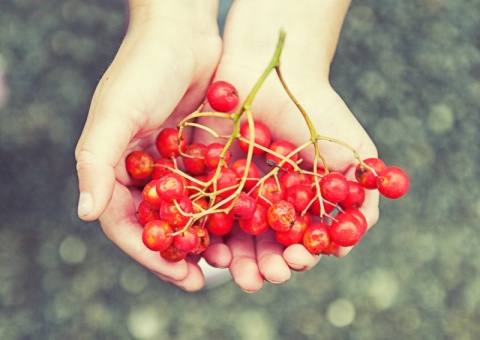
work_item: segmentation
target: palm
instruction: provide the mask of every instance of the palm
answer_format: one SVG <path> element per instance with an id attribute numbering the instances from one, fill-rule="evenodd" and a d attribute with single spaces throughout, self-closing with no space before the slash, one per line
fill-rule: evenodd
<path id="1" fill-rule="evenodd" d="M 231 235 L 222 241 L 230 247 L 233 257 L 230 269 L 234 278 L 241 287 L 247 290 L 255 290 L 262 286 L 264 278 L 272 282 L 283 282 L 291 276 L 290 269 L 299 270 L 309 269 L 317 263 L 319 258 L 311 255 L 301 246 L 291 246 L 284 251 L 283 247 L 276 244 L 272 232 L 254 237 L 246 235 L 236 228 Z M 307 112 L 318 134 L 341 140 L 356 149 L 363 158 L 376 156 L 376 148 L 367 134 L 335 91 L 327 84 L 308 84 L 296 83 L 288 86 L 298 93 L 298 99 Z M 252 112 L 255 119 L 267 124 L 270 128 L 273 140 L 287 140 L 297 145 L 301 145 L 309 140 L 310 132 L 298 109 L 289 97 L 273 72 L 257 94 L 252 104 Z M 320 150 L 330 169 L 343 172 L 351 178 L 356 161 L 352 152 L 344 147 L 330 142 L 319 142 Z M 221 64 L 216 74 L 217 79 L 226 80 L 236 85 L 242 100 L 246 97 L 260 74 L 255 75 L 248 67 L 244 69 L 232 67 L 234 64 Z M 218 118 L 202 118 L 199 122 L 212 128 L 221 135 L 231 135 L 231 124 L 222 124 Z M 371 225 L 376 222 L 377 208 L 377 195 L 369 193 L 364 210 Z M 301 155 L 306 166 L 311 166 L 314 157 L 313 148 L 304 149 Z M 213 140 L 212 136 L 202 130 L 193 136 L 196 141 L 207 143 Z M 206 252 L 207 260 L 216 256 L 215 252 Z M 239 154 L 234 144 L 232 152 Z M 342 249 L 344 255 L 348 249 Z"/>

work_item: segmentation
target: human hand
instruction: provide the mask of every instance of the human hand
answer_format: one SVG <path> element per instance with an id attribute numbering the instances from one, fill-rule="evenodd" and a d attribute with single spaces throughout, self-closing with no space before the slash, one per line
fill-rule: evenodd
<path id="1" fill-rule="evenodd" d="M 181 118 L 198 107 L 216 68 L 221 50 L 221 44 L 216 21 L 217 3 L 213 1 L 142 1 L 130 0 L 131 17 L 128 32 L 114 60 L 100 81 L 93 97 L 85 126 L 75 150 L 80 192 L 78 215 L 84 220 L 91 221 L 98 218 L 106 235 L 126 253 L 164 280 L 171 282 L 189 291 L 200 289 L 203 285 L 203 274 L 196 264 L 184 261 L 172 264 L 161 259 L 158 253 L 146 249 L 141 240 L 142 227 L 137 223 L 135 214 L 140 195 L 135 183 L 125 171 L 125 155 L 134 150 L 154 151 L 156 133 L 160 128 L 176 125 Z M 228 249 L 223 246 L 227 253 L 223 258 L 229 261 Z M 222 244 L 218 251 L 222 254 Z"/>
<path id="2" fill-rule="evenodd" d="M 247 0 L 235 2 L 228 19 L 224 37 L 224 50 L 216 75 L 216 80 L 225 80 L 235 85 L 240 95 L 241 102 L 248 94 L 272 57 L 278 32 L 286 23 L 292 25 L 286 27 L 287 35 L 280 67 L 288 85 L 310 117 L 316 130 L 320 134 L 340 140 L 355 148 L 362 158 L 377 157 L 377 151 L 373 142 L 341 98 L 332 88 L 328 80 L 329 67 L 335 43 L 333 37 L 339 32 L 325 32 L 323 36 L 305 36 L 305 23 L 292 22 L 277 14 L 274 19 L 275 24 L 262 29 L 238 19 L 253 16 L 252 21 L 259 22 L 260 18 L 269 17 L 269 10 L 275 10 L 282 5 L 278 3 L 254 10 L 251 2 Z M 258 236 L 251 236 L 244 233 L 237 226 L 223 241 L 231 250 L 234 257 L 229 268 L 235 282 L 243 289 L 250 292 L 259 290 L 266 280 L 273 283 L 282 283 L 290 278 L 292 270 L 299 271 L 310 269 L 319 261 L 320 257 L 311 255 L 302 245 L 294 245 L 285 249 L 276 242 L 271 231 Z M 273 140 L 287 140 L 299 146 L 309 139 L 309 131 L 298 110 L 286 93 L 275 74 L 271 74 L 261 88 L 253 102 L 252 109 L 254 118 L 266 124 L 271 130 Z M 354 179 L 354 169 L 357 163 L 352 152 L 336 144 L 328 142 L 319 143 L 323 157 L 327 160 L 329 169 L 343 173 L 350 179 Z M 366 216 L 370 228 L 378 219 L 378 203 L 379 197 L 377 191 L 367 191 L 365 202 L 361 210 Z M 219 123 L 217 118 L 208 117 L 198 120 L 201 124 L 212 127 L 219 135 L 227 135 L 232 132 L 227 125 Z M 202 130 L 195 133 L 194 141 L 208 143 L 213 139 L 211 135 Z M 301 155 L 306 165 L 313 162 L 312 149 L 306 149 Z M 286 11 L 289 18 L 299 18 L 308 22 L 306 13 L 296 16 Z M 343 256 L 347 254 L 350 248 L 341 248 L 336 255 Z M 331 26 L 339 29 L 337 22 Z M 319 39 L 320 43 L 314 43 L 314 38 Z M 318 3 L 312 2 L 314 8 Z M 232 153 L 238 153 L 231 148 Z"/>

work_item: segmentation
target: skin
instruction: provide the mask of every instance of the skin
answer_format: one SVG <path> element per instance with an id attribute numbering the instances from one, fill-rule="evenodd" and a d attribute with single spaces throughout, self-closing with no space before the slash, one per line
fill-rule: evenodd
<path id="1" fill-rule="evenodd" d="M 85 221 L 99 220 L 106 235 L 124 251 L 162 279 L 172 283 L 187 291 L 200 290 L 204 284 L 203 272 L 194 261 L 182 261 L 173 264 L 162 260 L 157 254 L 146 249 L 141 242 L 141 226 L 136 222 L 135 207 L 140 198 L 125 170 L 124 159 L 130 151 L 141 149 L 154 153 L 154 137 L 162 127 L 175 126 L 182 117 L 194 110 L 204 98 L 208 84 L 214 79 L 227 80 L 236 85 L 242 101 L 272 58 L 280 28 L 286 28 L 287 39 L 282 57 L 282 71 L 291 90 L 306 109 L 319 133 L 342 140 L 358 150 L 362 157 L 376 157 L 377 151 L 372 141 L 328 81 L 330 67 L 344 18 L 350 2 L 343 0 L 306 0 L 301 4 L 287 0 L 235 0 L 226 22 L 223 43 L 219 36 L 216 21 L 218 2 L 211 0 L 130 0 L 131 17 L 129 30 L 113 62 L 99 83 L 92 100 L 86 123 L 76 149 L 80 196 L 78 214 Z M 228 237 L 212 237 L 212 244 L 204 254 L 205 259 L 212 265 L 229 269 L 235 282 L 245 291 L 254 292 L 262 288 L 264 282 L 281 283 L 290 279 L 292 270 L 301 271 L 312 268 L 320 260 L 298 244 L 285 249 L 275 241 L 273 231 L 257 236 L 248 236 L 236 226 Z M 308 130 L 277 79 L 272 74 L 259 92 L 252 108 L 255 118 L 271 125 L 273 139 L 285 139 L 301 145 L 308 137 Z M 350 152 L 332 143 L 321 143 L 322 150 L 330 168 L 345 173 L 351 180 L 356 163 Z M 369 191 L 362 209 L 371 227 L 378 220 L 378 193 Z M 214 127 L 218 133 L 227 132 L 231 124 L 219 124 L 209 117 L 200 123 Z M 213 139 L 207 134 L 201 132 L 187 138 L 193 141 L 207 143 Z M 301 155 L 307 163 L 312 161 L 311 153 L 306 152 Z M 345 255 L 350 250 L 341 248 L 339 256 Z"/>

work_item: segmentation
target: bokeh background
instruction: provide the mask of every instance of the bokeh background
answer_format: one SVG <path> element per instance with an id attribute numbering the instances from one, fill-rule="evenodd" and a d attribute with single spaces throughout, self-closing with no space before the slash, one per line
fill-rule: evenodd
<path id="1" fill-rule="evenodd" d="M 381 200 L 381 220 L 345 259 L 325 258 L 311 272 L 294 274 L 290 281 L 282 285 L 267 284 L 256 294 L 246 294 L 231 282 L 214 289 L 191 294 L 164 283 L 127 257 L 104 236 L 97 222 L 85 223 L 76 218 L 77 186 L 73 150 L 82 128 L 94 87 L 115 54 L 124 33 L 126 9 L 122 0 L 5 0 L 0 2 L 0 249 L 0 339 L 446 339 L 475 339 L 480 333 L 479 169 L 478 134 L 480 127 L 480 0 L 413 0 L 355 0 L 346 18 L 331 76 L 332 83 L 374 139 L 384 161 L 406 168 L 412 180 L 410 194 L 396 202 Z M 221 0 L 222 13 L 230 2 Z"/>

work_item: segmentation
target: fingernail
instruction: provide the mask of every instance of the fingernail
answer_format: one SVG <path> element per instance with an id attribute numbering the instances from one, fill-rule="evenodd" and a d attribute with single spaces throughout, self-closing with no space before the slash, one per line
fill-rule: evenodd
<path id="1" fill-rule="evenodd" d="M 93 199 L 91 194 L 86 192 L 81 192 L 79 196 L 78 211 L 78 216 L 81 217 L 85 217 L 89 215 L 93 209 Z"/>
<path id="2" fill-rule="evenodd" d="M 307 265 L 303 265 L 292 263 L 288 263 L 288 265 L 292 270 L 299 271 L 305 271 L 309 269 L 309 266 Z"/>

